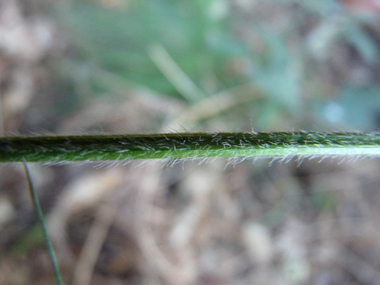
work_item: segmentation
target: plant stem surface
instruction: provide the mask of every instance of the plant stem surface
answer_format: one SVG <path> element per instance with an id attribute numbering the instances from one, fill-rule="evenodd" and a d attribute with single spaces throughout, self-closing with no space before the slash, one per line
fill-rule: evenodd
<path id="1" fill-rule="evenodd" d="M 56 136 L 0 137 L 0 162 L 49 162 L 127 160 L 140 159 L 166 159 L 189 158 L 222 157 L 287 157 L 296 156 L 300 157 L 325 156 L 380 156 L 380 133 L 360 133 L 356 132 L 344 133 L 307 132 L 301 131 L 300 132 L 246 133 L 182 133 L 148 134 L 106 135 Z"/>

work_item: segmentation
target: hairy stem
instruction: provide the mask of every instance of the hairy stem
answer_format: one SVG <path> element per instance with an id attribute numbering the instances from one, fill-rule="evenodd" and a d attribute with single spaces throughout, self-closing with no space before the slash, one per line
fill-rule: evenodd
<path id="1" fill-rule="evenodd" d="M 253 133 L 184 133 L 113 135 L 54 136 L 14 137 L 0 137 L 0 162 L 15 162 L 19 161 L 36 162 L 90 161 L 119 160 L 146 159 L 161 159 L 219 157 L 280 157 L 297 156 L 301 157 L 308 156 L 380 156 L 380 133 L 355 133 L 293 132 Z"/>

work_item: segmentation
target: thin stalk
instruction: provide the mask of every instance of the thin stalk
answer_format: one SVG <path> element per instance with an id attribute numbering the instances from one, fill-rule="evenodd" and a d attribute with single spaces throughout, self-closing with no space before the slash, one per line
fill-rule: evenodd
<path id="1" fill-rule="evenodd" d="M 0 162 L 15 162 L 19 161 L 36 162 L 92 161 L 150 159 L 200 158 L 215 157 L 281 157 L 346 156 L 380 156 L 380 133 L 360 133 L 356 132 L 346 133 L 300 132 L 248 133 L 182 133 L 154 134 L 106 135 L 60 136 L 0 137 Z"/>
<path id="2" fill-rule="evenodd" d="M 27 179 L 29 191 L 33 205 L 35 210 L 42 229 L 45 242 L 54 273 L 54 275 L 58 285 L 62 285 L 64 284 L 61 277 L 58 264 L 56 258 L 52 244 L 49 237 L 46 225 L 44 219 L 42 210 L 40 206 L 39 201 L 33 186 L 29 171 L 28 169 L 25 161 L 23 161 L 24 168 Z"/>

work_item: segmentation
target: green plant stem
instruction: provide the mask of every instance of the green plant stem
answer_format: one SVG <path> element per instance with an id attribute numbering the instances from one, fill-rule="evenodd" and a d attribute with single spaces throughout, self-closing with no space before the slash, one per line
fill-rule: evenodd
<path id="1" fill-rule="evenodd" d="M 107 135 L 59 136 L 11 137 L 0 138 L 0 162 L 15 162 L 19 161 L 36 162 L 92 161 L 119 160 L 148 159 L 163 159 L 219 157 L 288 157 L 296 156 L 300 157 L 323 156 L 380 156 L 380 133 L 335 133 L 313 132 L 291 132 L 253 133 L 190 133 Z"/>
<path id="2" fill-rule="evenodd" d="M 45 224 L 42 210 L 40 206 L 39 201 L 32 182 L 28 168 L 25 161 L 23 161 L 24 168 L 27 179 L 29 191 L 33 205 L 35 210 L 42 229 L 45 242 L 46 246 L 52 266 L 54 274 L 56 280 L 58 285 L 62 285 L 64 284 L 62 280 L 55 254 L 52 244 L 49 237 L 47 228 Z"/>

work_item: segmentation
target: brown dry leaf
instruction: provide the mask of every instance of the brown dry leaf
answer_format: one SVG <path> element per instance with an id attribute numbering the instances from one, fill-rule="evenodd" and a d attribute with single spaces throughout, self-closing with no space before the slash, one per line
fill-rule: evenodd
<path id="1" fill-rule="evenodd" d="M 52 239 L 65 246 L 65 230 L 66 224 L 69 218 L 76 213 L 90 209 L 98 205 L 101 200 L 123 182 L 123 173 L 122 168 L 112 168 L 114 169 L 105 170 L 81 176 L 72 182 L 63 190 L 61 195 L 57 199 L 58 203 L 57 204 L 47 219 L 48 228 Z"/>

